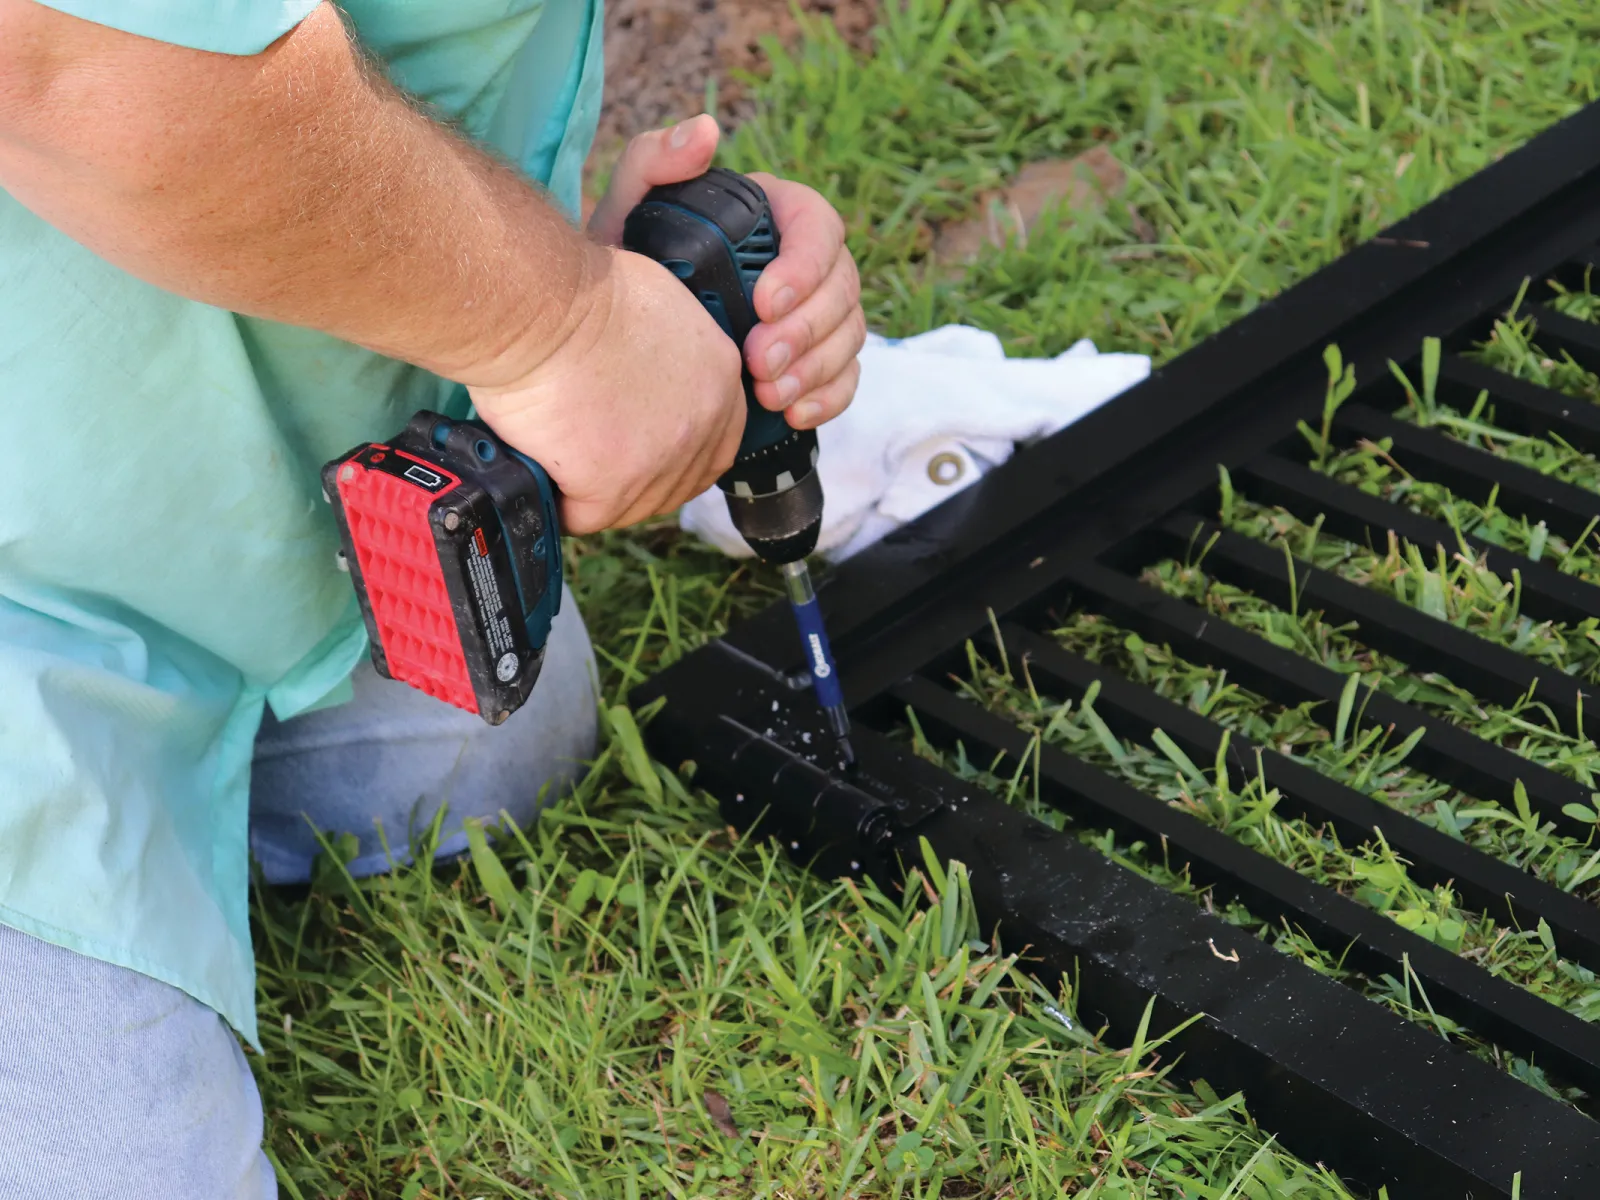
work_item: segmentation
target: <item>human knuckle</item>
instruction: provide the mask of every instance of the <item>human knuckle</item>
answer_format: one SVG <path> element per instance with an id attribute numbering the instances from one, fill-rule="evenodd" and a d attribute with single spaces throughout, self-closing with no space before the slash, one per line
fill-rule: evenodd
<path id="1" fill-rule="evenodd" d="M 636 475 L 640 483 L 640 492 L 660 473 L 663 464 L 693 451 L 697 440 L 694 427 L 690 422 L 680 421 L 664 431 L 649 463 L 641 463 Z"/>
<path id="2" fill-rule="evenodd" d="M 831 237 L 835 239 L 842 244 L 846 237 L 847 229 L 843 218 L 838 209 L 824 199 L 819 194 L 818 198 L 826 208 L 825 224 Z"/>
<path id="3" fill-rule="evenodd" d="M 718 426 L 717 415 L 707 410 L 698 420 L 685 420 L 679 431 L 677 444 L 684 453 L 697 453 L 709 436 L 715 436 L 714 432 Z"/>
<path id="4" fill-rule="evenodd" d="M 796 316 L 795 339 L 801 352 L 818 344 L 822 339 L 822 332 L 818 329 L 816 315 L 811 312 L 805 312 Z"/>
<path id="5" fill-rule="evenodd" d="M 802 394 L 813 391 L 826 382 L 831 372 L 824 356 L 820 353 L 806 358 L 793 369 L 793 373 L 800 382 Z"/>
<path id="6" fill-rule="evenodd" d="M 862 296 L 862 284 L 859 271 L 853 260 L 847 257 L 844 272 L 844 283 L 846 295 L 851 306 L 859 306 Z"/>
<path id="7" fill-rule="evenodd" d="M 839 389 L 841 396 L 841 409 L 849 404 L 859 384 L 862 371 L 861 365 L 858 359 L 852 359 L 841 376 L 839 383 Z"/>
<path id="8" fill-rule="evenodd" d="M 834 271 L 837 254 L 836 248 L 828 244 L 818 243 L 812 258 L 811 269 L 814 273 L 815 288 L 820 289 L 828 286 Z"/>
<path id="9" fill-rule="evenodd" d="M 793 241 L 786 245 L 783 275 L 785 282 L 794 289 L 802 300 L 815 291 L 825 277 L 825 273 L 818 273 L 822 262 L 813 241 L 796 236 Z"/>

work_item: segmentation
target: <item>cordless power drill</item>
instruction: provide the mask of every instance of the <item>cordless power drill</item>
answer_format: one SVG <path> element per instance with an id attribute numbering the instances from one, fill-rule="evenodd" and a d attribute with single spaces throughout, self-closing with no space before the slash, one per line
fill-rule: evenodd
<path id="1" fill-rule="evenodd" d="M 540 465 L 506 445 L 480 420 L 457 421 L 424 410 L 388 442 L 363 444 L 323 468 L 324 488 L 340 527 L 343 560 L 351 574 L 368 630 L 374 664 L 380 672 L 500 725 L 528 699 L 543 665 L 544 649 L 561 598 L 562 562 L 555 487 Z M 719 481 L 736 529 L 760 558 L 781 568 L 814 686 L 846 762 L 852 762 L 848 715 L 805 558 L 816 546 L 824 510 L 815 431 L 797 431 L 756 401 L 753 379 L 745 369 L 746 423 L 735 463 Z M 685 283 L 739 348 L 759 321 L 752 302 L 756 281 L 779 252 L 779 236 L 767 198 L 757 183 L 719 167 L 694 180 L 653 189 L 625 221 L 624 248 L 659 261 Z"/>

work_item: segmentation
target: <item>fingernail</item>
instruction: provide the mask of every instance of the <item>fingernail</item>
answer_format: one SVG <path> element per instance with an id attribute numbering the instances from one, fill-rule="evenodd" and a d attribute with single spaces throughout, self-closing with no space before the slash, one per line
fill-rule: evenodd
<path id="1" fill-rule="evenodd" d="M 775 317 L 782 317 L 792 310 L 797 299 L 795 290 L 791 287 L 785 286 L 773 297 L 773 308 Z"/>
<path id="2" fill-rule="evenodd" d="M 690 138 L 692 122 L 685 121 L 680 123 L 673 128 L 669 141 L 670 146 L 675 149 L 680 149 L 687 145 Z"/>
<path id="3" fill-rule="evenodd" d="M 821 408 L 819 404 L 813 401 L 808 401 L 795 406 L 791 413 L 791 424 L 797 427 L 804 427 L 815 423 L 821 414 Z"/>
<path id="4" fill-rule="evenodd" d="M 777 381 L 776 388 L 780 402 L 787 407 L 796 399 L 800 392 L 801 386 L 800 381 L 792 375 L 782 377 Z M 814 408 L 814 405 L 806 405 L 801 408 Z"/>
<path id="5" fill-rule="evenodd" d="M 791 360 L 792 354 L 791 348 L 786 342 L 778 342 L 770 349 L 766 357 L 767 365 L 771 374 L 776 375 L 786 367 Z"/>

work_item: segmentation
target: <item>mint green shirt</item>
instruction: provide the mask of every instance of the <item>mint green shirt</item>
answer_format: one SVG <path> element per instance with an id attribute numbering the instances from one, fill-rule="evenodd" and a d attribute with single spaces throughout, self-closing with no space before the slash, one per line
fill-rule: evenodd
<path id="1" fill-rule="evenodd" d="M 0 470 L 0 923 L 173 984 L 219 1012 L 254 1044 L 254 961 L 248 926 L 248 777 L 254 737 L 267 702 L 280 718 L 339 699 L 367 646 L 347 577 L 335 569 L 336 533 L 320 494 L 319 466 L 359 442 L 393 433 L 417 408 L 446 406 L 455 390 L 429 374 L 313 332 L 248 319 L 159 291 L 97 258 L 0 192 L 0 393 L 10 414 Z M 595 130 L 601 82 L 601 0 L 345 0 L 343 6 L 366 46 L 386 61 L 396 82 L 495 145 L 576 212 L 583 163 Z M 222 53 L 255 53 L 316 8 L 316 0 L 47 0 L 59 10 L 151 38 Z"/>

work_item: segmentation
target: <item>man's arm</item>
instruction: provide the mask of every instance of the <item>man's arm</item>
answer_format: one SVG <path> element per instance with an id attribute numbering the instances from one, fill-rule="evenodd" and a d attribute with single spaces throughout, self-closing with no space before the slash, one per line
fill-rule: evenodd
<path id="1" fill-rule="evenodd" d="M 321 330 L 475 387 L 513 384 L 540 365 L 604 298 L 610 254 L 588 241 L 528 182 L 417 110 L 364 61 L 329 3 L 260 55 L 237 57 L 199 52 L 111 30 L 25 0 L 0 0 L 0 186 L 53 225 L 123 269 L 172 292 L 234 311 Z"/>
<path id="2" fill-rule="evenodd" d="M 424 115 L 366 66 L 329 3 L 258 56 L 232 57 L 183 49 L 71 18 L 29 0 L 0 0 L 0 187 L 64 232 L 125 270 L 173 293 L 280 322 L 311 327 L 467 384 L 478 412 L 510 444 L 544 464 L 559 487 L 567 530 L 581 534 L 667 512 L 712 485 L 733 461 L 746 418 L 739 352 L 693 295 L 659 263 L 605 245 L 651 185 L 694 178 L 710 165 L 717 148 L 718 126 L 708 118 L 636 138 L 620 163 L 591 241 L 580 234 L 527 181 Z M 763 321 L 745 347 L 760 401 L 803 429 L 836 417 L 853 397 L 864 331 L 858 279 L 838 213 L 812 189 L 764 177 L 783 238 L 783 250 L 756 287 L 755 306 Z"/>

